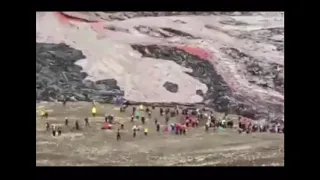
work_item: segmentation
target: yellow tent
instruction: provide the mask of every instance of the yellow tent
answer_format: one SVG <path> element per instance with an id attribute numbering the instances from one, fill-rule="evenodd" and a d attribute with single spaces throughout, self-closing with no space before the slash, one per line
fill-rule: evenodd
<path id="1" fill-rule="evenodd" d="M 143 110 L 144 108 L 145 107 L 141 104 L 139 107 L 140 110 Z"/>

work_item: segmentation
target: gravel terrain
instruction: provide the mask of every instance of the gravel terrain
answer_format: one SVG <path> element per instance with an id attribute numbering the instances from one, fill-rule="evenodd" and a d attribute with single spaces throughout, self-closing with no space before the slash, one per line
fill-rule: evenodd
<path id="1" fill-rule="evenodd" d="M 145 126 L 149 128 L 149 134 L 146 138 L 140 131 L 135 139 L 133 139 L 131 129 L 133 124 L 129 120 L 131 109 L 130 107 L 126 113 L 120 113 L 118 107 L 107 105 L 98 105 L 98 117 L 90 117 L 89 120 L 91 127 L 84 127 L 84 118 L 90 116 L 91 103 L 69 103 L 65 109 L 61 104 L 54 103 L 37 104 L 37 109 L 41 109 L 46 108 L 49 113 L 49 118 L 47 121 L 52 124 L 62 125 L 63 129 L 63 135 L 53 137 L 50 132 L 45 131 L 45 120 L 36 117 L 36 166 L 58 166 L 73 165 L 77 166 L 110 165 L 121 165 L 127 166 L 140 165 L 181 166 L 185 165 L 198 166 L 260 166 L 265 165 L 284 166 L 284 138 L 283 134 L 260 133 L 248 134 L 238 134 L 235 129 L 228 129 L 217 132 L 210 131 L 205 132 L 203 127 L 194 128 L 190 128 L 186 136 L 174 135 L 167 132 L 156 133 L 153 120 L 148 120 Z M 125 128 L 121 133 L 122 137 L 121 141 L 117 142 L 115 130 L 104 131 L 99 128 L 102 126 L 104 114 L 114 114 L 116 117 L 116 121 L 124 123 Z M 162 124 L 164 124 L 164 118 L 159 116 L 159 110 L 157 107 L 152 113 L 153 118 L 157 117 Z M 80 131 L 72 130 L 75 120 L 79 120 L 82 129 Z M 64 120 L 65 116 L 69 118 L 70 127 L 64 127 Z M 170 122 L 178 121 L 180 117 L 170 118 Z M 139 121 L 134 124 L 142 125 Z"/>

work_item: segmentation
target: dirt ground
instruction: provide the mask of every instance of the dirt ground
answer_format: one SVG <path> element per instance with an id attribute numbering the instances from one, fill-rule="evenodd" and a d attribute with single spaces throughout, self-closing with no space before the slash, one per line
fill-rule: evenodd
<path id="1" fill-rule="evenodd" d="M 186 136 L 182 135 L 175 135 L 168 132 L 163 132 L 162 127 L 160 133 L 156 132 L 153 118 L 157 117 L 162 125 L 164 122 L 164 117 L 160 117 L 158 107 L 153 111 L 151 120 L 147 120 L 146 126 L 149 128 L 149 135 L 144 137 L 143 132 L 138 132 L 137 137 L 133 139 L 131 129 L 133 125 L 130 121 L 132 107 L 129 107 L 125 113 L 119 113 L 119 107 L 111 105 L 97 105 L 98 117 L 91 117 L 91 103 L 78 102 L 76 103 L 69 103 L 64 107 L 59 103 L 53 103 L 37 104 L 37 110 L 46 108 L 49 114 L 48 120 L 41 119 L 38 114 L 36 121 L 36 166 L 92 166 L 96 165 L 107 166 L 137 166 L 141 165 L 156 166 L 258 166 L 267 165 L 284 166 L 284 135 L 268 133 L 240 134 L 234 129 L 225 129 L 214 133 L 211 128 L 209 132 L 205 132 L 204 127 L 200 126 L 197 128 L 189 128 Z M 101 130 L 104 120 L 104 114 L 114 114 L 116 121 L 124 123 L 125 129 L 121 131 L 121 141 L 116 141 L 116 130 L 119 126 L 115 125 L 113 130 Z M 51 131 L 47 132 L 45 128 L 46 120 L 51 124 L 60 124 L 63 128 L 63 132 L 61 136 L 52 136 Z M 78 131 L 71 129 L 74 125 L 75 120 L 79 120 L 82 129 Z M 84 127 L 84 117 L 89 117 L 90 127 Z M 69 127 L 64 127 L 64 119 L 67 116 L 69 120 Z M 171 118 L 170 123 L 180 119 L 179 115 L 177 118 Z M 141 125 L 141 121 L 136 121 L 135 124 Z"/>

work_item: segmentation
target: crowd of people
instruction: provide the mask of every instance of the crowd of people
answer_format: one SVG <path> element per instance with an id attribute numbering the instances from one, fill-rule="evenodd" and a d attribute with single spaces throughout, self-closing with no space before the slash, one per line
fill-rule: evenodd
<path id="1" fill-rule="evenodd" d="M 237 128 L 239 133 L 265 132 L 278 133 L 284 133 L 284 125 L 283 120 L 273 122 L 271 121 L 255 121 L 248 118 L 239 116 L 236 124 L 230 118 L 226 112 L 223 117 L 217 118 L 214 112 L 205 108 L 194 109 L 196 108 L 182 108 L 177 106 L 173 108 L 159 108 L 159 116 L 154 116 L 156 112 L 156 106 L 145 107 L 142 105 L 139 106 L 132 106 L 130 121 L 132 125 L 131 132 L 132 130 L 132 137 L 135 138 L 138 132 L 143 131 L 144 136 L 148 136 L 149 129 L 146 125 L 146 118 L 153 123 L 157 132 L 163 131 L 164 132 L 168 132 L 177 135 L 186 135 L 189 128 L 198 128 L 200 124 L 204 124 L 204 131 L 208 132 L 211 128 L 214 132 L 220 129 Z M 121 139 L 121 130 L 125 129 L 124 124 L 116 121 L 114 115 L 110 114 L 111 115 L 105 115 L 104 119 L 104 123 L 100 130 L 107 130 L 116 129 L 116 138 L 119 142 Z M 46 131 L 52 131 L 52 136 L 60 136 L 62 133 L 62 126 L 52 125 L 48 122 L 46 122 Z M 91 112 L 93 117 L 97 117 L 97 110 L 96 103 L 93 101 Z M 129 107 L 127 103 L 120 106 L 120 113 L 126 113 Z M 78 120 L 76 120 L 74 125 L 72 128 L 79 131 L 81 128 Z M 47 119 L 49 115 L 45 110 L 41 112 L 41 116 L 43 119 Z M 84 126 L 90 126 L 88 116 L 84 120 Z M 69 121 L 67 117 L 64 120 L 64 126 L 69 126 Z M 161 122 L 158 118 L 163 116 L 164 122 Z M 141 121 L 140 126 L 136 125 L 138 121 Z M 169 120 L 175 118 L 175 123 Z M 63 106 L 67 106 L 64 102 Z"/>

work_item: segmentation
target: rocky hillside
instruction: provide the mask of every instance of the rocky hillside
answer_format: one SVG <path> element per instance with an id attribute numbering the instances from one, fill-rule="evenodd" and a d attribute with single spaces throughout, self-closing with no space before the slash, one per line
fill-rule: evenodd
<path id="1" fill-rule="evenodd" d="M 227 111 L 245 115 L 254 118 L 272 113 L 283 113 L 284 71 L 284 20 L 283 13 L 277 12 L 260 13 L 240 12 L 229 13 L 203 12 L 94 12 L 87 13 L 72 12 L 36 12 L 36 100 L 57 100 L 67 97 L 74 100 L 85 101 L 94 100 L 108 102 L 115 96 L 123 96 L 127 99 L 135 102 L 164 103 L 178 103 L 182 104 L 199 103 L 206 104 L 220 111 Z"/>

